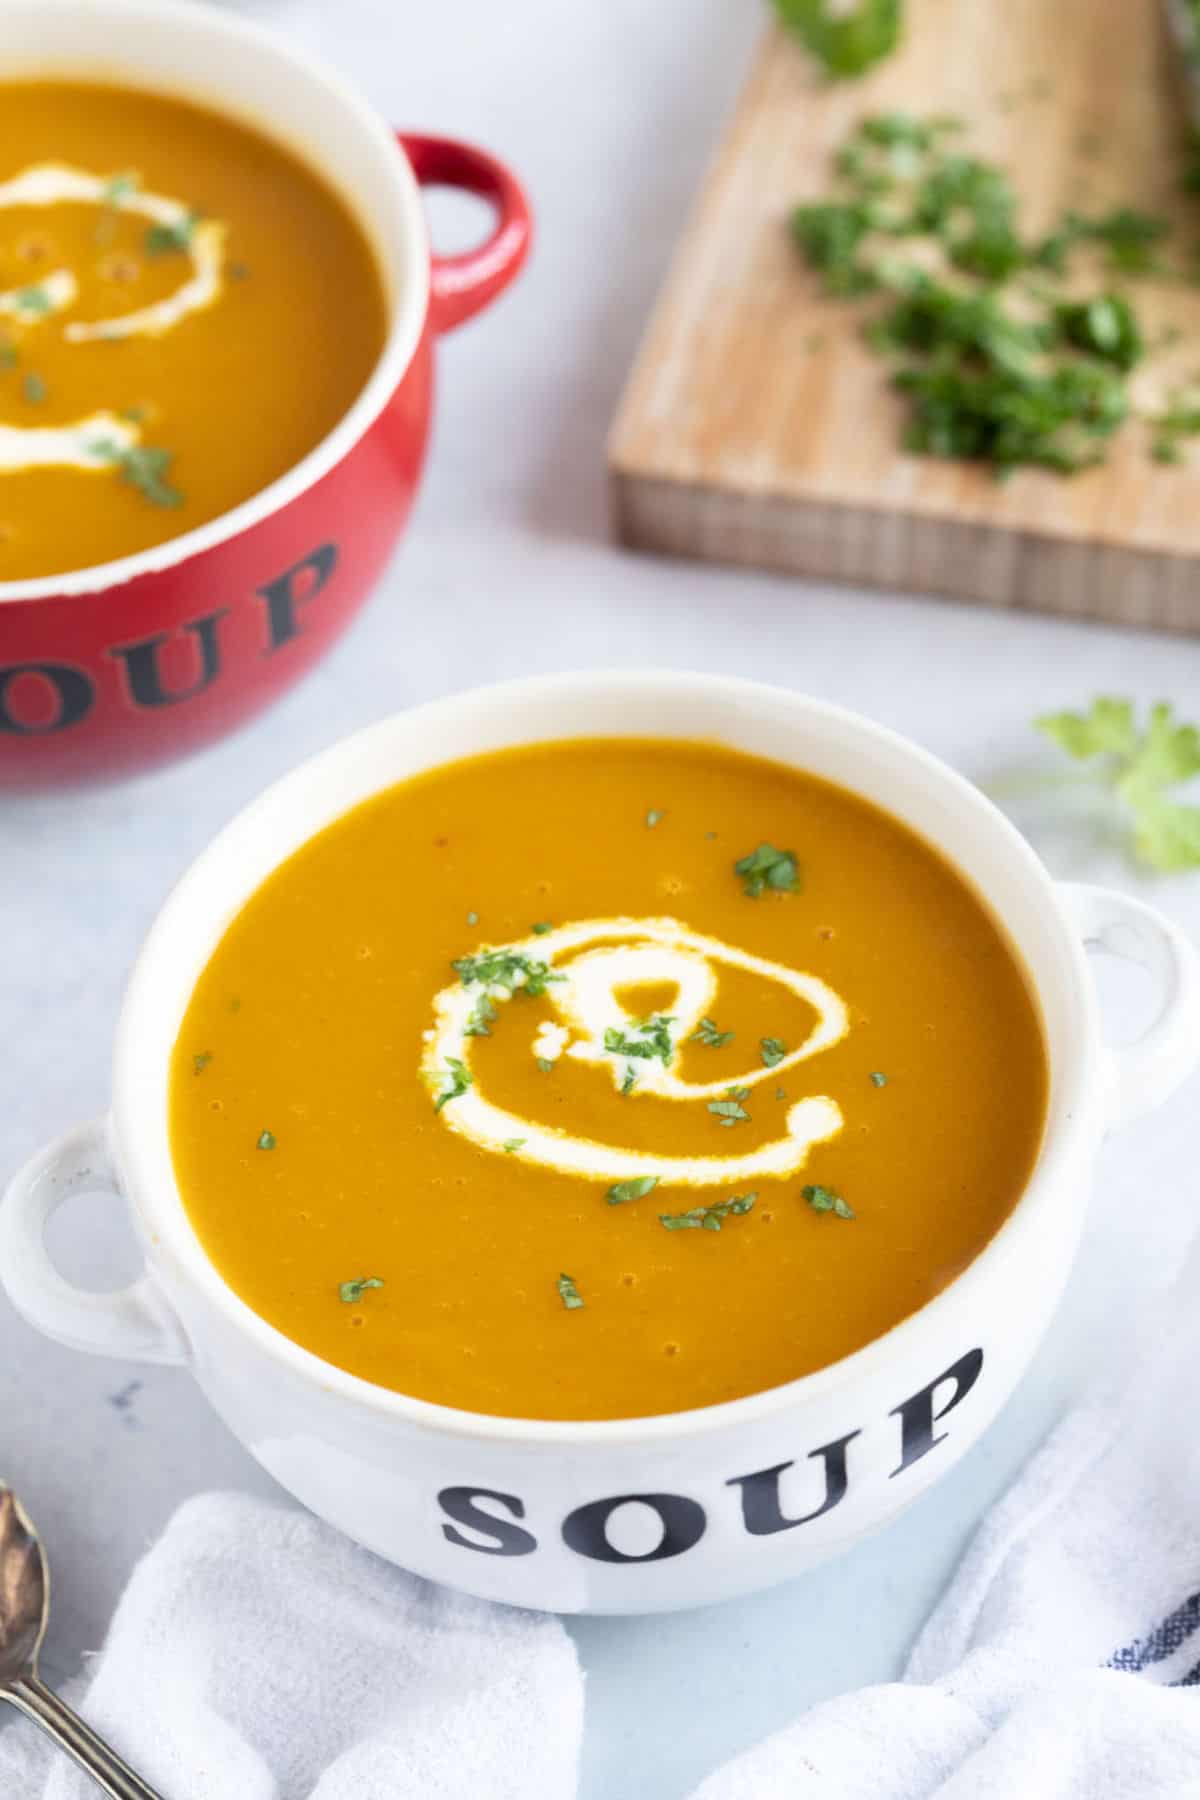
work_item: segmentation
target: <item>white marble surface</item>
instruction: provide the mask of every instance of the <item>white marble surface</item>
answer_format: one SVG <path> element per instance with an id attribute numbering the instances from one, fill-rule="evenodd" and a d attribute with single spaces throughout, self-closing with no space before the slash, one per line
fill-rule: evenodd
<path id="1" fill-rule="evenodd" d="M 1200 878 L 1142 881 L 1125 865 L 1081 790 L 1024 784 L 1025 772 L 1054 766 L 1027 729 L 1036 710 L 1114 689 L 1200 708 L 1200 645 L 628 557 L 606 542 L 602 441 L 644 317 L 760 21 L 753 0 L 621 0 L 590 6 L 551 1 L 242 0 L 243 9 L 302 34 L 357 78 L 394 121 L 474 136 L 508 157 L 529 183 L 541 223 L 536 259 L 517 291 L 443 348 L 440 414 L 428 479 L 405 545 L 363 620 L 310 682 L 247 733 L 186 765 L 116 790 L 0 805 L 0 1171 L 107 1100 L 110 1037 L 123 981 L 141 936 L 172 880 L 224 819 L 282 770 L 358 725 L 427 697 L 523 671 L 606 664 L 712 668 L 794 684 L 861 709 L 905 731 L 999 793 L 1057 872 L 1133 883 L 1183 921 L 1200 928 Z M 1057 1325 L 1003 1419 L 960 1468 L 895 1527 L 834 1566 L 764 1597 L 666 1620 L 582 1621 L 572 1626 L 590 1676 L 583 1800 L 677 1800 L 711 1765 L 821 1696 L 893 1674 L 979 1513 L 1089 1373 L 1122 1349 L 1133 1320 L 1171 1270 L 1192 1227 L 1199 1139 L 1195 1086 L 1104 1151 L 1085 1249 Z M 206 1486 L 270 1487 L 207 1409 L 185 1374 L 90 1361 L 41 1342 L 0 1303 L 0 1471 L 18 1483 L 51 1542 L 57 1584 L 47 1672 L 61 1678 L 98 1644 L 129 1567 L 181 1498 Z M 129 1251 L 116 1225 L 79 1204 L 59 1234 L 70 1268 L 99 1285 L 127 1270 Z M 1143 997 L 1133 985 L 1109 996 L 1115 1032 L 1131 1031 Z"/>

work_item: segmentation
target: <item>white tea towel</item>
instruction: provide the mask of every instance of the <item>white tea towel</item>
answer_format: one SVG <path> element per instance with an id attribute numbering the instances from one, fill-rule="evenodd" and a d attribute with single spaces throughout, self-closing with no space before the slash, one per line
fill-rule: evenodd
<path id="1" fill-rule="evenodd" d="M 706 1779 L 694 1800 L 1044 1800 L 1200 1800 L 1200 1261 L 1192 1262 L 1119 1392 L 1070 1415 L 983 1524 L 947 1593 L 917 1641 L 903 1679 L 822 1704 Z"/>
<path id="2" fill-rule="evenodd" d="M 216 1494 L 188 1501 L 138 1567 L 122 1600 L 93 1679 L 80 1698 L 85 1717 L 169 1800 L 527 1800 L 569 1800 L 576 1793 L 583 1683 L 573 1647 L 558 1619 L 474 1601 L 391 1568 L 308 1515 L 241 1496 Z M 0 1736 L 0 1794 L 10 1800 L 91 1800 L 97 1791 L 58 1751 L 47 1756 L 35 1726 L 16 1719 Z"/>

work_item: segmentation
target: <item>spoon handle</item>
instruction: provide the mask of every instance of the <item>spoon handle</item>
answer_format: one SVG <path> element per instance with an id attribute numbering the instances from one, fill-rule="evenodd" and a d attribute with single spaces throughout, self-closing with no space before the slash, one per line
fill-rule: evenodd
<path id="1" fill-rule="evenodd" d="M 111 1800 L 164 1800 L 164 1796 L 145 1782 L 63 1701 L 35 1675 L 25 1674 L 0 1691 L 0 1695 L 36 1722 L 49 1737 L 72 1758 Z"/>

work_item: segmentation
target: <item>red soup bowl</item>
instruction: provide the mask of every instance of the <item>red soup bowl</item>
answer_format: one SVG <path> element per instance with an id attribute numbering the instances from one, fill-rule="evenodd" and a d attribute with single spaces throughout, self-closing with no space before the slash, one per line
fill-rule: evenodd
<path id="1" fill-rule="evenodd" d="M 386 343 L 369 381 L 334 430 L 288 473 L 231 512 L 150 550 L 86 570 L 0 584 L 0 788 L 26 789 L 133 773 L 211 742 L 256 713 L 312 666 L 351 619 L 378 577 L 405 523 L 424 459 L 432 403 L 434 338 L 477 313 L 513 279 L 529 251 L 530 215 L 521 187 L 502 165 L 478 149 L 451 140 L 391 132 L 353 89 L 300 51 L 250 23 L 207 6 L 161 5 L 161 0 L 0 0 L 0 79 L 70 73 L 178 95 L 246 121 L 286 145 L 323 174 L 350 203 L 375 248 L 390 311 Z M 420 197 L 422 184 L 469 189 L 492 204 L 496 221 L 487 242 L 463 256 L 431 257 Z"/>

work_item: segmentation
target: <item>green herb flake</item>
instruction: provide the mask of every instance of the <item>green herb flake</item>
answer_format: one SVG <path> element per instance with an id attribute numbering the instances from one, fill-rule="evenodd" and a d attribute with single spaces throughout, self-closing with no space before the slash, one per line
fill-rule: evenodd
<path id="1" fill-rule="evenodd" d="M 673 1015 L 656 1014 L 633 1022 L 631 1031 L 627 1032 L 615 1027 L 607 1028 L 604 1035 L 604 1049 L 611 1054 L 649 1060 L 661 1060 L 665 1068 L 673 1061 L 674 1047 L 669 1028 L 674 1021 Z"/>
<path id="2" fill-rule="evenodd" d="M 742 1196 L 731 1196 L 729 1200 L 709 1206 L 700 1206 L 679 1214 L 669 1215 L 659 1215 L 660 1222 L 667 1230 L 700 1229 L 719 1232 L 723 1220 L 730 1216 L 743 1216 L 751 1210 L 757 1198 L 755 1191 Z"/>
<path id="3" fill-rule="evenodd" d="M 552 1072 L 555 1065 L 553 1060 L 538 1055 L 536 1059 L 536 1065 L 539 1071 L 544 1074 Z"/>
<path id="4" fill-rule="evenodd" d="M 774 1096 L 776 1100 L 781 1102 L 786 1101 L 787 1097 L 786 1090 L 781 1086 L 775 1089 Z"/>
<path id="5" fill-rule="evenodd" d="M 718 1048 L 733 1040 L 735 1033 L 731 1030 L 722 1032 L 711 1018 L 703 1017 L 696 1031 L 691 1034 L 689 1041 L 697 1041 L 708 1047 Z"/>
<path id="6" fill-rule="evenodd" d="M 637 1076 L 636 1067 L 631 1063 L 626 1066 L 620 1089 L 621 1096 L 627 1096 L 632 1093 L 636 1086 Z"/>
<path id="7" fill-rule="evenodd" d="M 23 376 L 22 385 L 22 397 L 28 404 L 37 405 L 44 403 L 47 397 L 47 388 L 44 379 L 37 373 L 30 371 Z"/>
<path id="8" fill-rule="evenodd" d="M 558 1293 L 563 1305 L 566 1310 L 574 1310 L 583 1308 L 584 1302 L 578 1291 L 575 1281 L 568 1275 L 561 1272 L 556 1283 Z"/>
<path id="9" fill-rule="evenodd" d="M 1200 806 L 1179 803 L 1168 797 L 1167 790 L 1200 774 L 1200 730 L 1176 721 L 1171 704 L 1163 702 L 1150 707 L 1145 726 L 1138 726 L 1133 700 L 1103 695 L 1095 700 L 1086 714 L 1068 711 L 1041 716 L 1034 724 L 1070 755 L 1079 760 L 1103 759 L 1104 771 L 1113 794 L 1132 822 L 1134 854 L 1144 865 L 1164 873 L 1200 868 Z"/>
<path id="10" fill-rule="evenodd" d="M 750 1088 L 742 1086 L 726 1088 L 727 1099 L 707 1102 L 707 1110 L 716 1117 L 719 1125 L 726 1128 L 732 1128 L 736 1123 L 750 1120 L 751 1116 L 741 1105 L 742 1100 L 750 1094 Z"/>
<path id="11" fill-rule="evenodd" d="M 550 932 L 554 929 L 552 922 L 546 921 L 541 921 L 533 924 L 532 929 L 533 934 L 538 935 L 544 935 Z"/>
<path id="12" fill-rule="evenodd" d="M 264 1129 L 258 1137 L 256 1146 L 259 1151 L 270 1151 L 275 1149 L 277 1145 L 276 1137 L 270 1130 Z"/>
<path id="13" fill-rule="evenodd" d="M 45 316 L 52 310 L 52 297 L 47 287 L 39 283 L 30 285 L 15 292 L 13 296 L 13 305 L 19 313 L 31 318 L 40 318 Z"/>
<path id="14" fill-rule="evenodd" d="M 148 255 L 153 256 L 190 251 L 196 227 L 200 221 L 201 215 L 195 211 L 189 211 L 170 223 L 155 223 L 146 230 L 143 240 L 144 249 Z"/>
<path id="15" fill-rule="evenodd" d="M 760 1041 L 760 1053 L 762 1062 L 768 1069 L 776 1067 L 788 1054 L 788 1047 L 784 1041 L 774 1037 L 763 1037 Z"/>
<path id="16" fill-rule="evenodd" d="M 814 1211 L 820 1213 L 832 1213 L 841 1219 L 850 1220 L 855 1218 L 855 1213 L 841 1195 L 835 1191 L 820 1185 L 807 1185 L 802 1188 L 803 1197 Z"/>
<path id="17" fill-rule="evenodd" d="M 467 913 L 466 918 L 467 925 L 471 927 L 478 925 L 479 921 L 479 914 L 472 910 Z"/>
<path id="18" fill-rule="evenodd" d="M 766 891 L 794 893 L 799 889 L 799 877 L 796 857 L 793 851 L 781 851 L 767 843 L 761 843 L 755 850 L 739 859 L 734 865 L 734 871 L 743 881 L 745 894 L 757 899 Z"/>
<path id="19" fill-rule="evenodd" d="M 502 1146 L 505 1153 L 510 1154 L 514 1154 L 527 1143 L 527 1139 L 522 1137 L 505 1139 Z"/>
<path id="20" fill-rule="evenodd" d="M 849 4 L 826 0 L 775 0 L 775 8 L 783 24 L 794 33 L 832 79 L 856 78 L 893 52 L 900 39 L 903 21 L 903 0 L 850 0 Z"/>
<path id="21" fill-rule="evenodd" d="M 465 1093 L 473 1084 L 473 1076 L 460 1059 L 448 1056 L 445 1074 L 447 1085 L 435 1098 L 435 1111 L 440 1112 L 447 1103 Z"/>
<path id="22" fill-rule="evenodd" d="M 166 476 L 175 455 L 166 449 L 148 446 L 123 446 L 110 439 L 98 439 L 87 445 L 88 452 L 96 461 L 116 468 L 123 482 L 134 487 L 152 504 L 166 509 L 183 505 L 184 496 L 167 481 Z"/>
<path id="23" fill-rule="evenodd" d="M 661 810 L 651 809 L 645 814 L 645 826 L 649 829 L 653 829 L 657 827 L 664 815 Z"/>
<path id="24" fill-rule="evenodd" d="M 886 1074 L 880 1071 L 872 1071 L 869 1078 L 873 1086 L 880 1090 L 888 1084 L 888 1078 Z"/>
<path id="25" fill-rule="evenodd" d="M 495 1004 L 487 993 L 483 991 L 476 1001 L 464 1030 L 464 1036 L 487 1037 L 491 1035 L 490 1026 L 497 1016 L 497 1009 Z"/>
<path id="26" fill-rule="evenodd" d="M 339 1287 L 339 1296 L 342 1303 L 353 1304 L 360 1301 L 365 1291 L 373 1289 L 381 1289 L 385 1283 L 378 1277 L 370 1276 L 342 1282 Z"/>
<path id="27" fill-rule="evenodd" d="M 490 949 L 476 955 L 455 959 L 451 964 L 465 987 L 480 985 L 503 990 L 507 999 L 519 992 L 530 998 L 541 997 L 549 984 L 563 981 L 565 976 L 555 971 L 544 961 L 519 952 L 503 949 Z"/>
<path id="28" fill-rule="evenodd" d="M 0 372 L 7 372 L 16 366 L 19 361 L 19 356 L 15 346 L 9 341 L 0 339 Z"/>
<path id="29" fill-rule="evenodd" d="M 200 1075 L 213 1060 L 213 1054 L 209 1051 L 193 1054 L 193 1071 L 195 1075 Z"/>
<path id="30" fill-rule="evenodd" d="M 641 1198 L 651 1192 L 658 1184 L 659 1176 L 642 1176 L 615 1183 L 607 1189 L 605 1197 L 609 1205 L 624 1204 Z"/>

